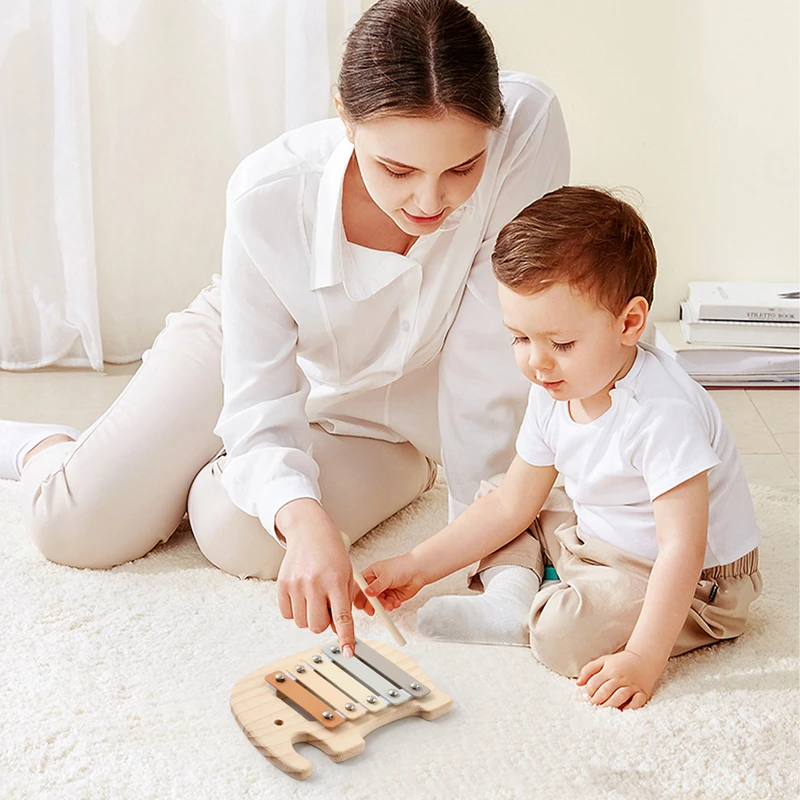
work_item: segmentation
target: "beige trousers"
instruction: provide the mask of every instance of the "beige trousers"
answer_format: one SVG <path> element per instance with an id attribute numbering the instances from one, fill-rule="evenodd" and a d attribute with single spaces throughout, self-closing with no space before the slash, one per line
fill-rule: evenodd
<path id="1" fill-rule="evenodd" d="M 187 512 L 199 548 L 212 563 L 232 575 L 275 579 L 285 551 L 264 529 L 259 520 L 234 507 L 219 479 L 225 464 L 221 440 L 212 432 L 224 401 L 220 374 L 221 332 L 218 287 L 205 288 L 186 310 L 171 315 L 131 381 L 106 413 L 75 442 L 56 445 L 31 458 L 23 472 L 22 483 L 25 523 L 35 545 L 52 561 L 77 567 L 108 568 L 143 556 L 156 545 L 169 539 Z M 432 487 L 436 466 L 409 443 L 391 443 L 367 438 L 330 435 L 318 426 L 312 426 L 313 453 L 320 468 L 320 486 L 324 507 L 352 542 Z"/>
<path id="2" fill-rule="evenodd" d="M 488 567 L 509 564 L 527 567 L 543 578 L 545 565 L 553 565 L 558 575 L 559 581 L 545 583 L 536 594 L 529 615 L 530 647 L 537 659 L 552 670 L 569 677 L 576 677 L 584 665 L 595 658 L 621 650 L 627 643 L 640 614 L 653 562 L 582 532 L 563 489 L 554 489 L 543 510 L 531 528 L 474 566 L 468 575 L 471 588 L 482 590 L 479 573 Z M 743 632 L 750 604 L 760 595 L 762 586 L 757 548 L 733 563 L 703 570 L 686 620 L 670 655 L 675 656 L 706 645 L 737 637 Z M 491 489 L 491 482 L 483 482 L 480 495 Z"/>

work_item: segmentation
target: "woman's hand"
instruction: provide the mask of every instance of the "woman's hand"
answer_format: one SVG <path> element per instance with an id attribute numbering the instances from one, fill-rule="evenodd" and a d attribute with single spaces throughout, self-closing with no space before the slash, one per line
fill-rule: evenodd
<path id="1" fill-rule="evenodd" d="M 357 589 L 353 579 L 351 562 L 338 529 L 319 503 L 313 499 L 303 498 L 292 502 L 281 508 L 275 518 L 276 526 L 286 540 L 286 553 L 279 572 L 277 581 L 279 609 L 284 619 L 293 619 L 298 627 L 321 633 L 330 626 L 338 635 L 340 646 L 345 657 L 352 657 L 355 647 L 355 638 L 352 611 L 352 601 Z"/>
<path id="2" fill-rule="evenodd" d="M 395 610 L 404 602 L 416 595 L 426 584 L 421 572 L 420 566 L 411 554 L 407 554 L 383 561 L 376 562 L 364 570 L 362 574 L 368 585 L 366 590 L 369 595 L 377 598 L 387 611 Z M 361 592 L 356 595 L 354 603 L 357 608 L 365 610 L 371 617 L 375 611 Z"/>

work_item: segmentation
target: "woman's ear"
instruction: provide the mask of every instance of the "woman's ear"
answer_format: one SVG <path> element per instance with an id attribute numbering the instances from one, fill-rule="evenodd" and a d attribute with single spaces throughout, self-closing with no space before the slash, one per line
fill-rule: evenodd
<path id="1" fill-rule="evenodd" d="M 350 143 L 354 143 L 353 128 L 347 116 L 338 91 L 334 98 L 334 104 L 337 114 L 345 126 L 345 130 L 346 136 Z"/>
<path id="2" fill-rule="evenodd" d="M 620 316 L 622 327 L 621 335 L 623 344 L 631 346 L 637 344 L 645 330 L 649 309 L 649 305 L 647 301 L 644 297 L 638 296 L 631 299 L 622 312 Z"/>

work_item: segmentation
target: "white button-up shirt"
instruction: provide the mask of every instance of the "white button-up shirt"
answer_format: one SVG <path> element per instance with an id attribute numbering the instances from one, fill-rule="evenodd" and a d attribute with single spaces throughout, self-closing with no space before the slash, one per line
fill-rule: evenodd
<path id="1" fill-rule="evenodd" d="M 233 502 L 274 533 L 274 515 L 286 503 L 304 496 L 319 499 L 318 470 L 311 451 L 309 425 L 315 422 L 331 433 L 409 442 L 443 465 L 449 489 L 451 519 L 471 501 L 481 479 L 504 470 L 509 466 L 530 386 L 516 368 L 508 334 L 503 327 L 491 265 L 492 249 L 499 230 L 533 200 L 568 182 L 569 148 L 562 114 L 554 93 L 535 78 L 519 73 L 500 73 L 506 114 L 502 127 L 490 134 L 485 171 L 471 199 L 448 217 L 436 232 L 420 237 L 405 255 L 359 247 L 346 241 L 341 212 L 342 184 L 353 150 L 338 119 L 322 121 L 288 133 L 245 159 L 229 181 L 222 275 L 222 300 L 224 405 L 216 430 L 229 454 L 222 480 Z"/>

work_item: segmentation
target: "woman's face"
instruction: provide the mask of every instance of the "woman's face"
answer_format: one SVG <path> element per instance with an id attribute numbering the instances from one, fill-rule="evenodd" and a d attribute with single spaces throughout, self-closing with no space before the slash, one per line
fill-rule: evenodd
<path id="1" fill-rule="evenodd" d="M 490 128 L 470 117 L 453 112 L 437 118 L 389 116 L 348 127 L 348 136 L 353 144 L 363 183 L 373 202 L 407 234 L 417 236 L 434 232 L 449 215 L 472 195 L 481 179 L 485 166 Z"/>

